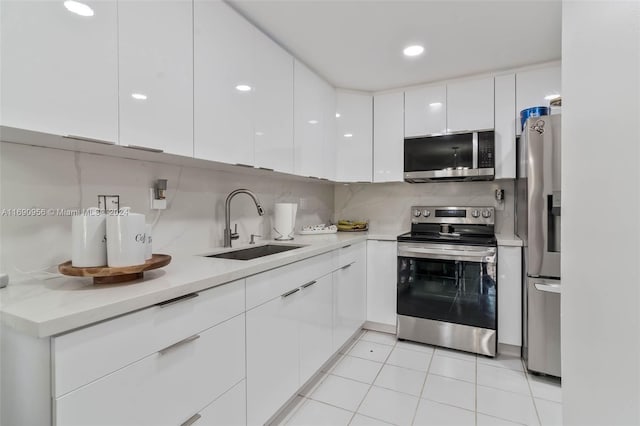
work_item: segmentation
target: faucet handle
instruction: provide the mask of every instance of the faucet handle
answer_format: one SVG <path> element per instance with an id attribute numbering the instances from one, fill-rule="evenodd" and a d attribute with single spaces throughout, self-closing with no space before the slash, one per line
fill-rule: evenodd
<path id="1" fill-rule="evenodd" d="M 261 235 L 253 234 L 251 234 L 250 239 L 249 245 L 250 244 L 255 244 L 254 238 L 257 237 L 262 237 Z"/>
<path id="2" fill-rule="evenodd" d="M 234 224 L 234 233 L 233 231 L 230 235 L 230 239 L 232 240 L 235 240 L 239 238 L 238 230 L 237 228 L 237 224 L 238 223 Z"/>

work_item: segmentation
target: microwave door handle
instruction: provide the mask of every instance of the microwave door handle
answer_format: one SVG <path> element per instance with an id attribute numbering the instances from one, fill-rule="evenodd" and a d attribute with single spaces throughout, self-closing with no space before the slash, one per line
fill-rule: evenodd
<path id="1" fill-rule="evenodd" d="M 472 168 L 477 171 L 479 162 L 478 161 L 479 141 L 478 136 L 478 132 L 473 132 L 472 135 Z"/>

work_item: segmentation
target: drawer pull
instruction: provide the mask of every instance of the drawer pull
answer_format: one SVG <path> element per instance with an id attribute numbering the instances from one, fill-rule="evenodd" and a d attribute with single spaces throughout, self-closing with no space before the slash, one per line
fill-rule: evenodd
<path id="1" fill-rule="evenodd" d="M 189 426 L 193 424 L 199 420 L 202 416 L 199 414 L 195 414 L 179 426 Z"/>
<path id="2" fill-rule="evenodd" d="M 345 246 L 343 246 L 342 249 L 345 249 L 351 247 L 351 244 Z"/>
<path id="3" fill-rule="evenodd" d="M 192 336 L 175 343 L 165 348 L 158 351 L 159 355 L 164 355 L 172 350 L 177 348 L 183 345 L 194 341 L 200 338 L 200 335 L 197 334 Z"/>
<path id="4" fill-rule="evenodd" d="M 352 262 L 349 264 L 342 267 L 341 269 L 343 269 L 343 270 L 348 268 L 352 266 L 355 262 L 356 261 Z"/>
<path id="5" fill-rule="evenodd" d="M 172 305 L 176 303 L 194 298 L 199 296 L 199 294 L 197 293 L 191 293 L 189 294 L 172 299 L 156 304 L 157 307 L 158 305 L 161 309 L 162 308 Z"/>
<path id="6" fill-rule="evenodd" d="M 80 136 L 74 135 L 67 135 L 62 137 L 66 139 L 71 139 L 83 141 L 100 144 L 107 145 L 115 145 L 115 142 L 108 141 Z"/>
<path id="7" fill-rule="evenodd" d="M 301 286 L 301 288 L 303 288 L 304 289 L 309 287 L 317 283 L 317 281 L 313 280 L 315 281 L 312 281 Z"/>
<path id="8" fill-rule="evenodd" d="M 161 153 L 165 152 L 161 149 L 154 148 L 136 145 L 130 145 L 132 144 L 128 145 L 123 145 L 123 147 L 127 148 L 132 149 L 149 152 L 157 153 Z"/>
<path id="9" fill-rule="evenodd" d="M 241 167 L 250 168 L 254 168 L 254 166 L 252 165 L 240 163 L 236 163 L 235 165 Z"/>
<path id="10" fill-rule="evenodd" d="M 301 290 L 299 289 L 301 288 L 296 288 L 292 290 L 281 295 L 282 298 L 285 298 Z"/>

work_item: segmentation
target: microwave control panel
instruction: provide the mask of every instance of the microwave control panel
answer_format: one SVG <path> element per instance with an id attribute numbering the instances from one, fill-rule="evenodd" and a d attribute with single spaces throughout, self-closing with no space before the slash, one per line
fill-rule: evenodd
<path id="1" fill-rule="evenodd" d="M 478 132 L 478 168 L 495 168 L 495 155 L 494 148 L 495 144 L 494 139 L 494 131 L 486 131 L 482 132 Z"/>

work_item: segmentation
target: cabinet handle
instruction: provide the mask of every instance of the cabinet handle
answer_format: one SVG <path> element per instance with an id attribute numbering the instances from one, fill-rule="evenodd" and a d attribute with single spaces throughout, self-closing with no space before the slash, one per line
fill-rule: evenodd
<path id="1" fill-rule="evenodd" d="M 144 151 L 156 153 L 161 153 L 165 152 L 161 149 L 147 147 L 135 145 L 130 145 L 132 144 L 124 146 L 126 148 Z"/>
<path id="2" fill-rule="evenodd" d="M 315 281 L 312 281 L 301 286 L 301 288 L 303 288 L 304 289 L 309 287 L 317 283 L 317 281 L 313 280 Z"/>
<path id="3" fill-rule="evenodd" d="M 341 269 L 343 269 L 343 270 L 348 268 L 352 266 L 355 262 L 355 261 L 351 263 L 342 267 Z"/>
<path id="4" fill-rule="evenodd" d="M 281 295 L 282 298 L 285 298 L 301 290 L 299 289 L 301 288 L 296 288 L 292 290 Z"/>
<path id="5" fill-rule="evenodd" d="M 161 308 L 163 308 L 172 305 L 176 303 L 194 298 L 199 296 L 199 294 L 197 293 L 189 293 L 191 294 L 184 295 L 176 298 L 161 302 L 155 305 Z"/>
<path id="6" fill-rule="evenodd" d="M 83 141 L 100 144 L 107 145 L 115 145 L 115 142 L 108 141 L 90 138 L 81 136 L 73 135 L 64 135 L 63 138 Z"/>
<path id="7" fill-rule="evenodd" d="M 169 352 L 183 345 L 194 341 L 200 338 L 201 336 L 197 334 L 177 342 L 162 349 L 157 352 L 161 355 L 164 355 Z"/>
<path id="8" fill-rule="evenodd" d="M 347 245 L 346 245 L 341 248 L 344 249 L 351 247 L 351 244 Z"/>
<path id="9" fill-rule="evenodd" d="M 252 165 L 245 164 L 241 163 L 237 163 L 234 165 L 247 168 L 254 168 L 254 166 Z"/>
<path id="10" fill-rule="evenodd" d="M 268 171 L 276 171 L 272 168 L 262 167 L 258 167 L 258 169 Z"/>
<path id="11" fill-rule="evenodd" d="M 201 415 L 199 414 L 195 414 L 179 426 L 189 426 L 193 424 L 198 421 L 201 417 Z"/>

